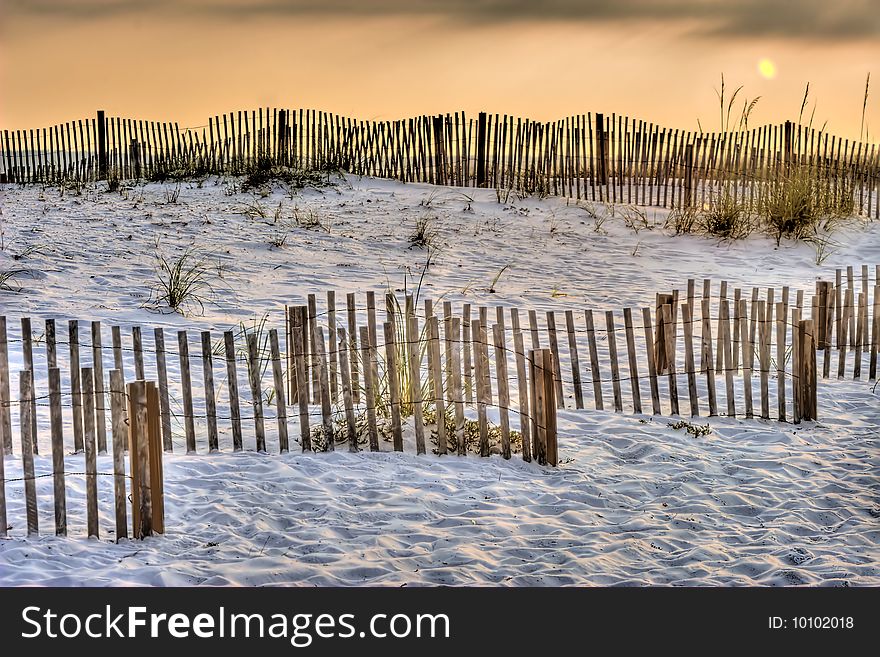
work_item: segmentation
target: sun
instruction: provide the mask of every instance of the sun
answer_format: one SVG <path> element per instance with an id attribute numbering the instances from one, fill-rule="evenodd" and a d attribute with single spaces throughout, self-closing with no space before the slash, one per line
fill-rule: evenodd
<path id="1" fill-rule="evenodd" d="M 758 71 L 763 78 L 770 80 L 775 78 L 777 74 L 777 69 L 775 63 L 771 60 L 767 58 L 759 60 L 758 67 Z"/>

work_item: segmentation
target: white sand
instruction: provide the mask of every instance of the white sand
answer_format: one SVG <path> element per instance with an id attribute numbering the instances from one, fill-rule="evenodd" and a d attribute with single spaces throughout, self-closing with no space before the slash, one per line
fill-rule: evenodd
<path id="1" fill-rule="evenodd" d="M 710 435 L 698 438 L 667 427 L 668 419 L 569 409 L 560 414 L 560 468 L 553 470 L 518 460 L 379 454 L 231 454 L 228 428 L 220 434 L 226 454 L 166 457 L 166 537 L 112 544 L 112 482 L 99 477 L 104 541 L 86 540 L 83 477 L 68 477 L 71 539 L 26 538 L 22 483 L 7 483 L 11 538 L 0 542 L 0 584 L 478 584 L 880 584 L 880 484 L 879 475 L 880 404 L 868 381 L 832 380 L 819 384 L 820 423 L 797 427 L 772 421 L 712 418 Z M 223 193 L 227 183 L 183 184 L 178 204 L 166 204 L 167 185 L 150 185 L 121 196 L 88 190 L 82 198 L 52 190 L 3 188 L 1 269 L 20 269 L 21 293 L 0 292 L 0 312 L 8 317 L 11 340 L 19 338 L 18 317 L 31 315 L 37 334 L 45 317 L 145 326 L 166 326 L 221 330 L 269 312 L 271 326 L 283 327 L 283 303 L 300 303 L 306 293 L 335 288 L 342 307 L 345 292 L 402 288 L 407 267 L 417 276 L 426 252 L 408 248 L 407 239 L 418 216 L 436 216 L 440 253 L 425 280 L 426 294 L 455 302 L 543 309 L 614 309 L 651 304 L 655 291 L 684 288 L 688 278 L 726 279 L 736 286 L 790 286 L 810 292 L 817 277 L 832 278 L 835 267 L 880 262 L 880 224 L 853 221 L 832 236 L 838 246 L 820 267 L 813 247 L 756 237 L 732 245 L 695 237 L 673 237 L 661 227 L 666 213 L 648 209 L 649 228 L 635 232 L 617 212 L 603 222 L 561 199 L 525 199 L 499 205 L 493 190 L 458 190 L 354 178 L 334 188 L 305 191 L 291 198 L 278 190 L 267 198 Z M 151 293 L 156 239 L 166 254 L 194 244 L 222 267 L 215 300 L 201 316 L 159 315 L 142 307 Z M 283 248 L 268 244 L 282 230 L 272 217 L 277 206 L 289 224 L 294 209 L 315 211 L 333 226 L 330 233 L 291 228 Z M 51 477 L 38 480 L 42 533 L 52 533 Z M 268 218 L 246 218 L 235 211 L 259 201 Z M 6 459 L 7 477 L 21 476 L 19 456 Z M 12 342 L 12 373 L 21 368 L 20 346 Z M 35 346 L 37 372 L 45 372 L 44 347 Z M 82 471 L 82 455 L 68 457 L 68 471 Z M 51 461 L 42 455 L 36 463 L 38 474 L 51 472 Z M 46 419 L 41 408 L 41 445 L 48 454 Z M 278 451 L 272 414 L 268 449 Z M 252 426 L 245 422 L 245 445 L 253 449 Z M 182 427 L 174 423 L 176 450 L 181 451 Z M 505 264 L 494 295 L 486 289 Z M 176 356 L 170 356 L 169 375 L 177 381 Z M 112 470 L 108 457 L 99 458 L 99 471 Z M 198 424 L 199 445 L 204 452 L 204 423 Z M 58 348 L 66 368 L 66 345 Z"/>

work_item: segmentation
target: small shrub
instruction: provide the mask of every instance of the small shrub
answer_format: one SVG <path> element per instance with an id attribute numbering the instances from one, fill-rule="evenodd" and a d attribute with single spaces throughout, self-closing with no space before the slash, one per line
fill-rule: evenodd
<path id="1" fill-rule="evenodd" d="M 118 171 L 114 170 L 108 173 L 107 184 L 107 193 L 114 193 L 119 192 L 121 183 Z"/>
<path id="2" fill-rule="evenodd" d="M 466 452 L 480 453 L 480 434 L 478 421 L 465 418 L 463 429 L 463 436 Z M 448 451 L 454 453 L 458 451 L 458 439 L 454 411 L 454 407 L 448 404 L 445 408 L 445 427 L 447 447 Z M 502 453 L 502 440 L 501 427 L 489 422 L 487 434 L 490 453 Z M 423 413 L 426 426 L 435 426 L 431 430 L 431 441 L 436 445 L 438 440 L 436 407 L 430 406 Z M 518 453 L 522 452 L 522 436 L 520 432 L 515 430 L 509 430 L 511 453 Z"/>
<path id="3" fill-rule="evenodd" d="M 301 189 L 308 186 L 315 187 L 326 186 L 329 182 L 329 174 L 338 170 L 329 165 L 321 170 L 309 170 L 280 165 L 268 157 L 263 157 L 247 164 L 242 171 L 241 189 L 245 191 L 261 188 L 273 183 L 277 183 L 286 187 L 290 195 L 294 189 Z"/>
<path id="4" fill-rule="evenodd" d="M 668 423 L 668 426 L 676 430 L 686 429 L 687 433 L 697 437 L 705 436 L 711 434 L 711 429 L 709 424 L 703 425 L 698 425 L 690 423 L 684 420 L 679 420 L 677 421 Z"/>
<path id="5" fill-rule="evenodd" d="M 690 206 L 681 206 L 672 208 L 669 214 L 665 225 L 672 228 L 676 235 L 691 234 L 695 232 L 699 215 L 697 208 Z"/>
<path id="6" fill-rule="evenodd" d="M 279 230 L 274 233 L 270 239 L 270 245 L 276 248 L 283 248 L 286 244 L 288 237 L 287 231 Z"/>
<path id="7" fill-rule="evenodd" d="M 181 188 L 181 184 L 177 183 L 174 187 L 166 187 L 164 191 L 164 195 L 166 204 L 177 204 L 179 197 Z"/>
<path id="8" fill-rule="evenodd" d="M 638 235 L 642 229 L 649 229 L 652 227 L 649 223 L 647 215 L 647 211 L 642 208 L 635 206 L 629 206 L 621 211 L 621 215 L 627 228 L 634 231 Z"/>
<path id="9" fill-rule="evenodd" d="M 187 308 L 198 307 L 202 313 L 207 296 L 214 292 L 208 280 L 209 270 L 205 260 L 198 255 L 193 248 L 189 248 L 176 258 L 169 258 L 157 253 L 158 264 L 156 270 L 158 281 L 151 298 L 154 305 L 167 307 L 173 311 L 183 314 Z"/>
<path id="10" fill-rule="evenodd" d="M 12 282 L 15 277 L 21 274 L 25 270 L 0 270 L 0 290 L 14 292 L 19 290 L 12 287 Z"/>
<path id="11" fill-rule="evenodd" d="M 258 219 L 263 219 L 267 218 L 267 210 L 258 200 L 254 200 L 254 202 L 245 204 L 239 211 L 240 214 L 253 220 Z"/>
<path id="12" fill-rule="evenodd" d="M 845 177 L 837 176 L 834 180 L 824 179 L 807 167 L 795 167 L 788 174 L 770 182 L 759 202 L 759 212 L 768 232 L 776 238 L 777 244 L 784 238 L 802 239 L 815 233 L 821 224 L 827 224 L 834 219 L 853 215 L 855 207 L 853 182 Z"/>
<path id="13" fill-rule="evenodd" d="M 298 208 L 294 210 L 294 219 L 298 227 L 309 230 L 320 230 L 330 233 L 330 224 L 323 222 L 318 212 L 312 209 L 301 211 Z"/>
<path id="14" fill-rule="evenodd" d="M 428 215 L 423 215 L 418 218 L 413 232 L 409 238 L 410 247 L 421 248 L 429 248 L 433 246 L 436 241 L 437 236 L 434 224 L 436 217 Z"/>
<path id="15" fill-rule="evenodd" d="M 699 214 L 701 230 L 705 233 L 719 238 L 732 240 L 746 238 L 753 230 L 752 220 L 746 204 L 739 199 L 733 186 L 727 183 L 719 194 L 711 199 L 709 207 Z"/>

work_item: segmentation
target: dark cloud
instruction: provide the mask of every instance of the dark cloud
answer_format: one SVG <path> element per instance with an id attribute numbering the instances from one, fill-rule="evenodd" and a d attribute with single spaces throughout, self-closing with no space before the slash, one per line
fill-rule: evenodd
<path id="1" fill-rule="evenodd" d="M 568 21 L 624 23 L 646 21 L 685 25 L 695 34 L 706 36 L 719 35 L 737 37 L 762 36 L 801 39 L 836 40 L 870 39 L 880 37 L 880 0 L 340 0 L 5 0 L 8 16 L 26 14 L 91 19 L 103 15 L 107 16 L 131 14 L 167 16 L 169 20 L 186 15 L 197 15 L 206 19 L 239 19 L 251 16 L 293 17 L 305 14 L 351 16 L 372 15 L 435 16 L 457 22 L 496 23 L 523 21 Z"/>

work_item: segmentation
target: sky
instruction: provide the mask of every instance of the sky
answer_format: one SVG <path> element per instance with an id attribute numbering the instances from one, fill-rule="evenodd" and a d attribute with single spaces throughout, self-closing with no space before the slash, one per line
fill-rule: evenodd
<path id="1" fill-rule="evenodd" d="M 362 119 L 392 119 L 424 114 L 489 111 L 547 121 L 590 111 L 621 114 L 673 128 L 719 130 L 720 124 L 718 92 L 724 74 L 726 99 L 741 85 L 730 120 L 736 124 L 744 102 L 760 97 L 750 117 L 750 126 L 798 119 L 807 83 L 810 88 L 803 121 L 855 140 L 867 130 L 870 142 L 880 133 L 880 0 L 337 0 L 0 0 L 0 129 L 36 128 L 90 116 L 102 108 L 111 116 L 178 122 L 183 128 L 205 125 L 209 116 L 256 107 L 315 108 Z M 867 74 L 873 73 L 864 127 L 862 113 Z"/>

